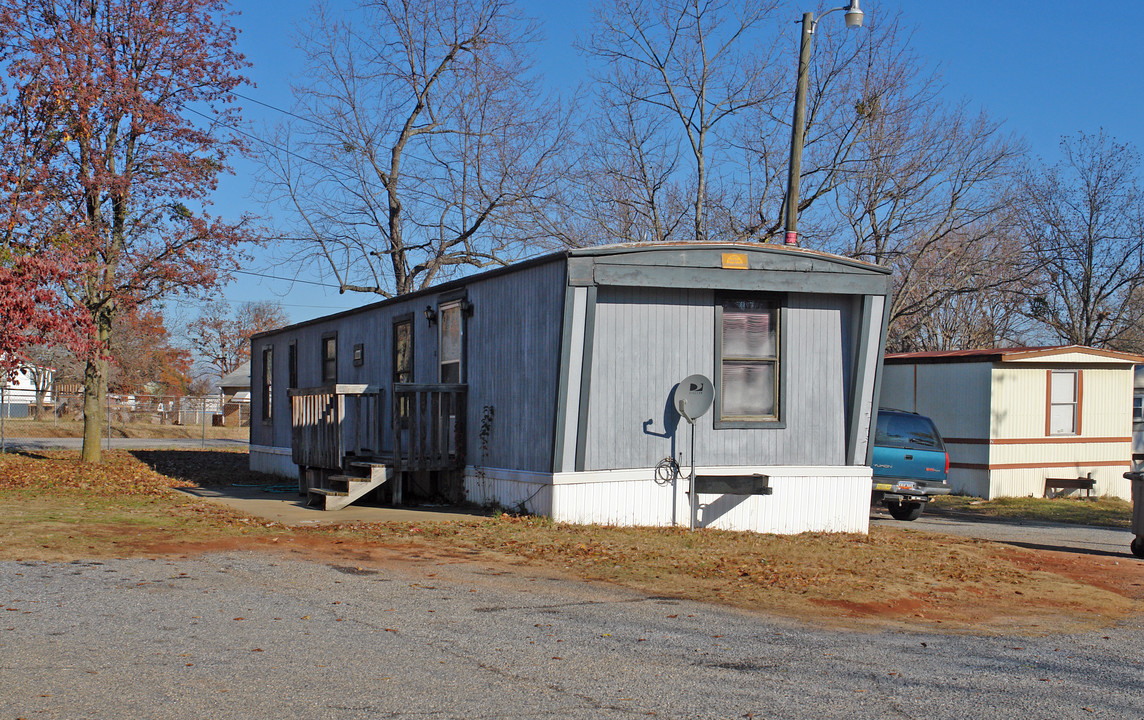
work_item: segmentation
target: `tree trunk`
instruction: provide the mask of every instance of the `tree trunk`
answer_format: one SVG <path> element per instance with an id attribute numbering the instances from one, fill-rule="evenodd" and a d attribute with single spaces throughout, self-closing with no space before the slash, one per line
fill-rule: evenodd
<path id="1" fill-rule="evenodd" d="M 107 377 L 108 361 L 100 357 L 92 357 L 87 361 L 84 377 L 84 419 L 83 442 L 81 461 L 87 463 L 99 463 L 101 459 L 101 444 L 104 428 L 106 410 L 104 405 L 107 391 Z M 111 318 L 109 313 L 101 312 L 96 319 L 97 330 L 101 351 L 107 349 L 111 331 Z"/>

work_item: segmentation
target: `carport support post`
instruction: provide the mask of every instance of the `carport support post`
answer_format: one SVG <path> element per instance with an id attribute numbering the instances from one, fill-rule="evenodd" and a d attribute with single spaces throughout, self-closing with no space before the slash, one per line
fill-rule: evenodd
<path id="1" fill-rule="evenodd" d="M 0 386 L 0 453 L 6 453 L 6 439 L 4 419 L 4 409 L 6 402 L 6 397 L 5 393 L 6 389 L 6 383 Z"/>
<path id="2" fill-rule="evenodd" d="M 207 429 L 206 414 L 206 396 L 203 396 L 200 400 L 201 404 L 202 426 L 202 438 L 201 447 L 205 450 L 206 427 Z"/>

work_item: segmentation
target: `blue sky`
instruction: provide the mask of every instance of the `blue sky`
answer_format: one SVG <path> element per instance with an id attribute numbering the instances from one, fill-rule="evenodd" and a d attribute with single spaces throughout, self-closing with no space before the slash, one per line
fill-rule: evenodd
<path id="1" fill-rule="evenodd" d="M 1144 3 L 1102 1 L 1078 2 L 1007 0 L 861 0 L 865 12 L 901 12 L 903 22 L 914 30 L 913 46 L 921 58 L 941 68 L 948 100 L 962 99 L 1005 122 L 1007 129 L 1026 138 L 1033 153 L 1053 163 L 1060 136 L 1080 131 L 1094 133 L 1102 128 L 1119 140 L 1144 150 L 1144 84 L 1139 77 L 1144 70 Z M 242 94 L 277 107 L 290 107 L 289 83 L 301 68 L 293 40 L 294 28 L 309 16 L 309 0 L 240 0 L 233 5 L 239 10 L 240 48 L 254 64 L 249 73 L 258 87 L 244 89 Z M 586 79 L 586 63 L 571 46 L 575 37 L 586 30 L 590 19 L 589 2 L 522 1 L 525 11 L 541 20 L 547 39 L 539 49 L 538 67 L 554 85 L 569 88 Z M 265 299 L 280 300 L 294 322 L 371 302 L 375 297 L 351 294 L 339 295 L 335 289 L 240 274 L 221 294 L 232 302 Z M 252 194 L 252 164 L 241 162 L 236 177 L 225 180 L 216 199 L 216 211 L 230 216 L 247 209 L 259 215 L 268 212 Z M 259 252 L 248 271 L 285 278 L 294 277 L 293 267 L 272 265 L 267 253 Z M 242 103 L 253 122 L 276 121 L 278 114 L 249 102 Z M 820 11 L 832 5 L 806 4 L 791 14 L 792 29 L 802 10 Z M 792 88 L 796 51 L 792 32 L 791 59 Z M 839 13 L 823 21 L 842 23 Z"/>

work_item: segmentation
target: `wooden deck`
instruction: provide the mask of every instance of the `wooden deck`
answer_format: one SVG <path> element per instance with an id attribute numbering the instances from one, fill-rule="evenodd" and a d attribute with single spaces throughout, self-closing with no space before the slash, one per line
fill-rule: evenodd
<path id="1" fill-rule="evenodd" d="M 302 468 L 341 472 L 349 461 L 362 458 L 384 459 L 397 472 L 412 472 L 454 470 L 465 466 L 467 386 L 463 384 L 400 384 L 393 385 L 392 402 L 386 405 L 385 389 L 374 386 L 342 384 L 312 388 L 290 390 L 292 420 L 291 427 L 292 460 Z"/>

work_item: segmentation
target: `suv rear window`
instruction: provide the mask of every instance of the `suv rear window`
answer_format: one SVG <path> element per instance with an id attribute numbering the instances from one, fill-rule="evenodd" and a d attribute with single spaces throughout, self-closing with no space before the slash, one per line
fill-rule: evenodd
<path id="1" fill-rule="evenodd" d="M 908 448 L 913 447 L 931 448 L 941 450 L 943 446 L 940 436 L 930 420 L 924 416 L 907 414 L 879 412 L 875 440 L 876 445 L 888 447 Z"/>

